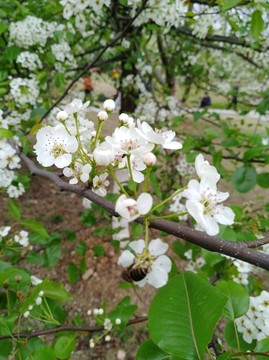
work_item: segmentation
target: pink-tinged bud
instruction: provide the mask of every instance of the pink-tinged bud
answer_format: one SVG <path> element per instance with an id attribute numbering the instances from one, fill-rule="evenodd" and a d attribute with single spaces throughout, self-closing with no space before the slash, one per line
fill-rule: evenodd
<path id="1" fill-rule="evenodd" d="M 103 104 L 104 110 L 108 112 L 111 112 L 115 110 L 116 106 L 115 102 L 111 99 L 106 100 Z"/>
<path id="2" fill-rule="evenodd" d="M 68 115 L 66 111 L 61 111 L 56 115 L 56 119 L 60 121 L 65 121 L 68 117 Z"/>
<path id="3" fill-rule="evenodd" d="M 129 116 L 125 113 L 121 113 L 119 116 L 119 120 L 123 122 L 124 123 L 128 123 Z"/>
<path id="4" fill-rule="evenodd" d="M 106 111 L 100 111 L 97 115 L 98 120 L 100 121 L 104 121 L 108 119 L 108 115 Z"/>
<path id="5" fill-rule="evenodd" d="M 146 166 L 151 167 L 155 165 L 157 161 L 157 160 L 156 156 L 152 153 L 150 153 L 152 152 L 148 153 L 145 155 L 143 160 L 146 165 Z"/>

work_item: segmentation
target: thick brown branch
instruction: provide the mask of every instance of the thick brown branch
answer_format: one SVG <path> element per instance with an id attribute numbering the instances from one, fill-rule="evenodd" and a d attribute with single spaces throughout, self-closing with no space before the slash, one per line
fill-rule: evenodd
<path id="1" fill-rule="evenodd" d="M 210 236 L 203 232 L 198 231 L 192 228 L 187 227 L 171 221 L 163 220 L 150 221 L 150 227 L 167 233 L 195 244 L 203 248 L 213 252 L 217 252 L 223 254 L 239 259 L 264 269 L 269 270 L 269 255 L 262 252 L 253 250 L 250 248 L 252 242 L 242 242 L 238 243 L 220 239 L 216 237 Z M 118 216 L 115 210 L 115 205 L 108 200 L 99 196 L 90 190 L 78 185 L 72 185 L 66 182 L 53 172 L 49 172 L 40 168 L 30 159 L 24 154 L 20 154 L 20 156 L 32 174 L 38 175 L 48 179 L 58 186 L 60 190 L 76 193 L 92 201 L 108 211 L 111 215 Z M 143 224 L 144 219 L 140 218 L 135 221 Z"/>
<path id="2" fill-rule="evenodd" d="M 55 334 L 64 331 L 79 332 L 83 332 L 90 333 L 99 332 L 104 330 L 104 326 L 79 326 L 65 325 L 61 325 L 63 326 L 55 327 L 55 328 L 36 331 L 29 333 L 14 333 L 10 335 L 4 335 L 0 336 L 0 340 L 3 340 L 13 338 L 23 338 L 28 339 L 40 336 Z M 128 322 L 127 325 L 128 326 L 147 321 L 147 317 L 138 317 Z"/>

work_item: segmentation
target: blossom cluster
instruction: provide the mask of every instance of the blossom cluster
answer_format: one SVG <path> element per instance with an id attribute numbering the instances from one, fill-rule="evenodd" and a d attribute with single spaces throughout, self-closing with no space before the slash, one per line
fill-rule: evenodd
<path id="1" fill-rule="evenodd" d="M 16 106 L 29 105 L 29 104 L 34 105 L 36 104 L 38 96 L 39 96 L 39 86 L 37 81 L 35 77 L 29 78 L 21 78 L 17 77 L 19 78 L 15 78 L 10 81 L 10 93 L 13 98 L 15 102 Z"/>
<path id="2" fill-rule="evenodd" d="M 156 147 L 167 150 L 176 151 L 182 149 L 182 144 L 175 139 L 176 133 L 171 130 L 155 129 L 145 121 L 137 120 L 124 113 L 119 115 L 119 123 L 113 132 L 111 136 L 106 136 L 102 141 L 100 135 L 102 126 L 109 118 L 109 114 L 115 110 L 115 102 L 111 100 L 106 100 L 103 105 L 104 109 L 97 114 L 98 123 L 96 129 L 93 123 L 86 120 L 85 112 L 90 102 L 84 103 L 79 99 L 75 99 L 56 114 L 56 118 L 58 122 L 56 126 L 45 126 L 38 131 L 36 136 L 37 140 L 34 149 L 37 156 L 37 161 L 45 167 L 54 165 L 62 170 L 65 177 L 69 178 L 69 183 L 74 185 L 80 182 L 100 196 L 106 196 L 110 176 L 115 180 L 119 188 L 120 194 L 116 202 L 115 211 L 121 216 L 124 223 L 124 235 L 119 236 L 119 241 L 129 233 L 126 229 L 128 223 L 140 217 L 146 218 L 152 215 L 157 205 L 153 207 L 154 199 L 148 191 L 149 172 L 158 160 L 153 152 Z M 217 186 L 220 176 L 215 168 L 200 154 L 196 157 L 195 170 L 201 181 L 190 180 L 185 189 L 180 189 L 170 196 L 166 201 L 171 200 L 175 202 L 170 206 L 171 216 L 178 216 L 180 220 L 185 219 L 188 214 L 192 216 L 201 230 L 205 230 L 210 235 L 216 235 L 219 231 L 218 223 L 229 225 L 233 223 L 234 215 L 231 209 L 219 204 L 228 198 L 229 194 L 217 191 Z M 119 265 L 128 273 L 129 279 L 142 287 L 146 282 L 156 287 L 162 287 L 167 281 L 169 272 L 171 268 L 171 260 L 164 254 L 169 247 L 158 238 L 149 242 L 148 236 L 144 239 L 129 243 L 119 258 Z M 133 185 L 133 197 L 128 194 L 118 179 L 116 173 L 123 170 L 127 172 L 128 176 Z M 137 193 L 140 183 L 146 191 Z M 122 222 L 117 222 L 118 227 Z"/>
<path id="3" fill-rule="evenodd" d="M 57 28 L 57 24 L 54 22 L 47 22 L 42 19 L 29 15 L 23 20 L 11 23 L 9 29 L 10 36 L 9 37 L 9 45 L 16 45 L 22 48 L 28 48 L 32 46 L 36 45 L 40 47 L 44 47 L 48 39 L 49 38 L 53 37 L 54 33 Z"/>
<path id="4" fill-rule="evenodd" d="M 17 181 L 17 176 L 15 170 L 21 168 L 20 159 L 17 154 L 15 149 L 8 143 L 7 139 L 0 139 L 0 188 L 5 188 L 9 197 L 13 198 L 17 198 L 25 192 L 23 184 Z"/>
<path id="5" fill-rule="evenodd" d="M 243 338 L 248 344 L 255 340 L 261 341 L 269 336 L 269 295 L 268 291 L 263 290 L 259 296 L 251 296 L 250 299 L 249 308 L 246 314 L 239 318 L 235 319 L 238 331 L 243 334 Z"/>
<path id="6" fill-rule="evenodd" d="M 17 58 L 16 61 L 19 65 L 20 63 L 22 67 L 27 69 L 31 71 L 34 71 L 40 68 L 42 68 L 42 64 L 41 61 L 39 57 L 36 53 L 28 52 L 30 51 L 26 51 L 20 53 Z"/>

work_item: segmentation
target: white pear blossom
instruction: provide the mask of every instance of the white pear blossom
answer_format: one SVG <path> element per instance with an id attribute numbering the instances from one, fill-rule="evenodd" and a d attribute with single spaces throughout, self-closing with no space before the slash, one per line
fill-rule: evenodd
<path id="1" fill-rule="evenodd" d="M 124 194 L 121 195 L 118 199 L 115 206 L 115 209 L 117 213 L 130 222 L 134 220 L 140 216 L 143 215 L 147 214 L 150 210 L 152 206 L 153 202 L 153 200 L 152 196 L 148 193 L 141 193 L 138 198 L 137 200 L 136 200 L 129 198 Z"/>
<path id="2" fill-rule="evenodd" d="M 8 234 L 11 228 L 10 226 L 1 226 L 0 229 L 0 240 L 1 242 L 2 238 L 6 237 Z"/>
<path id="3" fill-rule="evenodd" d="M 148 123 L 144 121 L 142 123 L 138 121 L 138 127 L 140 131 L 142 136 L 148 141 L 154 144 L 160 145 L 165 149 L 177 150 L 182 148 L 182 144 L 181 143 L 177 141 L 172 141 L 175 137 L 176 133 L 175 132 L 171 130 L 167 131 L 162 131 L 158 129 L 153 130 L 153 129 Z"/>
<path id="4" fill-rule="evenodd" d="M 114 149 L 111 144 L 107 143 L 108 142 L 104 142 L 97 146 L 93 152 L 93 157 L 98 166 L 107 166 L 114 162 L 115 158 L 115 154 L 116 156 Z"/>
<path id="5" fill-rule="evenodd" d="M 115 100 L 109 99 L 107 100 L 103 103 L 103 107 L 105 111 L 110 112 L 114 111 L 116 107 L 116 105 L 114 101 Z"/>
<path id="6" fill-rule="evenodd" d="M 12 184 L 8 186 L 7 191 L 8 196 L 11 198 L 17 198 L 22 195 L 25 191 L 25 189 L 22 183 L 18 183 L 17 186 L 13 185 Z"/>
<path id="7" fill-rule="evenodd" d="M 154 148 L 154 144 L 150 144 L 142 137 L 140 132 L 135 128 L 129 128 L 125 126 L 121 126 L 120 128 L 116 128 L 112 135 L 105 138 L 106 142 L 110 143 L 115 150 L 115 151 L 119 152 L 123 154 L 145 154 L 149 152 Z"/>
<path id="8" fill-rule="evenodd" d="M 31 275 L 30 280 L 31 278 L 31 282 L 33 286 L 36 286 L 42 283 L 44 281 L 40 279 L 33 275 Z"/>
<path id="9" fill-rule="evenodd" d="M 14 237 L 14 241 L 24 247 L 27 247 L 29 244 L 28 232 L 23 230 L 18 233 L 20 234 L 16 234 Z"/>
<path id="10" fill-rule="evenodd" d="M 68 167 L 63 169 L 63 172 L 64 176 L 68 177 L 72 177 L 71 181 L 70 179 L 69 182 L 71 184 L 77 184 L 80 179 L 83 183 L 84 183 L 88 181 L 89 179 L 89 175 L 92 169 L 92 168 L 91 164 L 86 164 L 84 165 L 78 162 L 75 162 L 74 167 L 75 168 L 72 168 Z"/>
<path id="11" fill-rule="evenodd" d="M 87 101 L 87 102 L 83 104 L 81 99 L 79 99 L 75 98 L 72 102 L 66 105 L 63 111 L 65 111 L 68 115 L 79 112 L 84 110 L 89 106 L 90 102 L 91 101 Z"/>
<path id="12" fill-rule="evenodd" d="M 187 210 L 190 214 L 207 234 L 212 236 L 217 235 L 219 231 L 219 227 L 218 223 L 225 225 L 231 225 L 234 221 L 234 213 L 230 208 L 219 204 L 227 199 L 229 196 L 229 192 L 221 192 L 217 190 L 216 182 L 218 181 L 219 175 L 214 167 L 210 165 L 199 155 L 195 165 L 198 174 L 201 178 L 200 183 L 196 180 L 190 180 L 188 184 L 187 188 L 184 192 L 184 196 L 187 198 L 186 205 Z"/>
<path id="13" fill-rule="evenodd" d="M 150 241 L 148 248 L 146 247 L 145 241 L 141 239 L 136 241 L 131 242 L 128 246 L 129 246 L 130 250 L 124 250 L 120 256 L 118 260 L 118 264 L 124 268 L 147 268 L 148 270 L 147 274 L 144 279 L 143 279 L 134 283 L 141 287 L 148 283 L 156 288 L 160 288 L 166 284 L 168 280 L 168 274 L 171 269 L 171 260 L 166 255 L 162 255 L 168 250 L 168 244 L 164 243 L 161 239 L 158 238 Z"/>
<path id="14" fill-rule="evenodd" d="M 92 191 L 96 193 L 98 195 L 103 197 L 106 196 L 107 192 L 107 188 L 109 184 L 109 183 L 108 179 L 107 181 L 108 173 L 103 173 L 99 176 L 95 176 L 93 179 L 93 186 Z"/>
<path id="15" fill-rule="evenodd" d="M 256 340 L 260 341 L 269 336 L 269 294 L 267 291 L 263 290 L 259 296 L 250 296 L 249 301 L 249 307 L 247 313 L 239 318 L 235 319 L 236 326 L 238 331 L 243 334 L 243 339 L 248 343 L 252 343 L 252 341 Z"/>
<path id="16" fill-rule="evenodd" d="M 63 168 L 68 166 L 72 160 L 72 153 L 76 152 L 78 148 L 78 143 L 76 137 L 68 134 L 63 124 L 59 124 L 54 127 L 48 126 L 41 128 L 37 133 L 37 142 L 34 146 L 35 151 L 37 155 L 37 160 L 42 166 L 47 167 L 54 165 L 59 168 Z"/>

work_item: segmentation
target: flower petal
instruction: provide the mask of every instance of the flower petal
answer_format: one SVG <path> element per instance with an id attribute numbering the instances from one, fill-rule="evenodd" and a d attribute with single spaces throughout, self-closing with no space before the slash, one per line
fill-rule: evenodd
<path id="1" fill-rule="evenodd" d="M 154 267 L 151 272 L 147 275 L 147 279 L 148 283 L 156 288 L 159 288 L 163 286 L 167 283 L 168 279 L 168 274 L 166 270 L 160 267 Z"/>
<path id="2" fill-rule="evenodd" d="M 118 260 L 118 265 L 122 266 L 122 267 L 126 268 L 132 265 L 134 261 L 135 257 L 129 250 L 124 250 L 126 251 L 123 251 Z"/>
<path id="3" fill-rule="evenodd" d="M 150 210 L 152 206 L 153 202 L 153 200 L 152 196 L 148 193 L 141 193 L 138 198 L 137 201 L 137 206 L 139 213 L 143 215 L 147 214 Z"/>
<path id="4" fill-rule="evenodd" d="M 165 255 L 161 255 L 155 260 L 152 266 L 152 270 L 153 269 L 156 267 L 163 268 L 168 274 L 171 271 L 172 263 L 169 257 Z"/>
<path id="5" fill-rule="evenodd" d="M 129 248 L 130 247 L 136 252 L 134 253 L 140 254 L 142 253 L 145 247 L 145 241 L 141 239 L 140 240 L 134 241 L 133 241 L 129 244 Z"/>
<path id="6" fill-rule="evenodd" d="M 65 154 L 58 156 L 55 160 L 55 166 L 59 168 L 63 168 L 68 166 L 71 163 L 72 159 L 72 155 L 70 154 Z"/>
<path id="7" fill-rule="evenodd" d="M 216 216 L 214 216 L 218 223 L 225 225 L 229 225 L 233 224 L 235 215 L 233 211 L 228 207 L 227 207 L 220 205 L 221 206 L 217 206 L 216 211 L 217 211 L 215 215 Z"/>
<path id="8" fill-rule="evenodd" d="M 152 256 L 156 257 L 163 254 L 167 251 L 168 247 L 168 244 L 164 243 L 161 239 L 158 238 L 153 240 L 149 243 L 149 248 L 148 246 L 149 251 Z"/>

